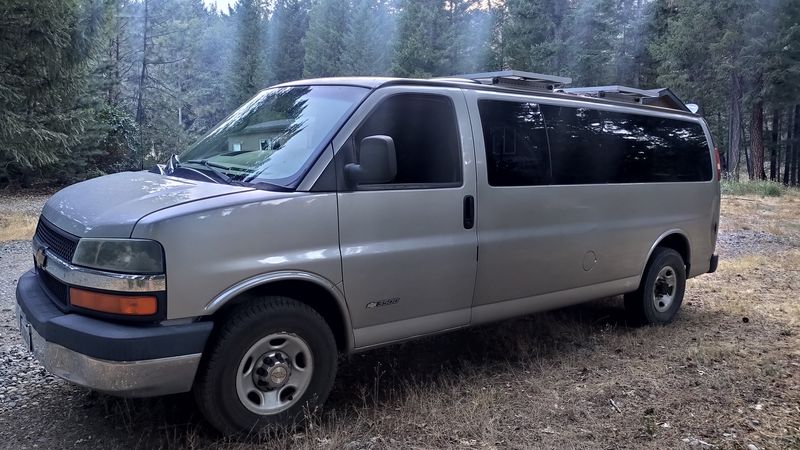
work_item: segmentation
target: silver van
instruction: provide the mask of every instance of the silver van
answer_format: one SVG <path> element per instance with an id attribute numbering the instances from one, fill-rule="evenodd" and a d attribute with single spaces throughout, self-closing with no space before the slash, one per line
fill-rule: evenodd
<path id="1" fill-rule="evenodd" d="M 118 173 L 79 183 L 59 191 L 45 204 L 33 241 L 35 268 L 21 277 L 17 286 L 18 319 L 24 342 L 50 372 L 78 385 L 119 396 L 150 396 L 193 391 L 201 411 L 213 426 L 226 433 L 291 422 L 325 401 L 336 375 L 337 356 L 427 335 L 622 294 L 633 321 L 655 324 L 670 323 L 681 305 L 686 279 L 713 271 L 720 201 L 718 162 L 706 122 L 667 90 L 644 91 L 617 86 L 565 89 L 570 79 L 513 71 L 438 79 L 336 78 L 292 82 L 262 90 L 190 148 L 150 171 Z"/>

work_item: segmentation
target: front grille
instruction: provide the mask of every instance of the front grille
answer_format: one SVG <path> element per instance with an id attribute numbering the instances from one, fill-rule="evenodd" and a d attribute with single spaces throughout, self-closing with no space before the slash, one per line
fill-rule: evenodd
<path id="1" fill-rule="evenodd" d="M 40 278 L 42 284 L 49 293 L 53 299 L 55 301 L 59 304 L 64 307 L 68 305 L 68 286 L 57 279 L 45 271 L 37 268 L 37 274 Z"/>
<path id="2" fill-rule="evenodd" d="M 35 235 L 40 241 L 46 245 L 48 249 L 67 262 L 71 262 L 77 245 L 78 238 L 58 229 L 43 218 L 39 219 Z"/>

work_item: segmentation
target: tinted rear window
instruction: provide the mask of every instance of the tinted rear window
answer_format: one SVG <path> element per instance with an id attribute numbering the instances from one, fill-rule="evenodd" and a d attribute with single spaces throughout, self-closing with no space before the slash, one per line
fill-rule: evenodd
<path id="1" fill-rule="evenodd" d="M 592 184 L 707 181 L 712 179 L 711 157 L 704 132 L 700 124 L 680 120 L 579 108 L 543 105 L 527 102 L 480 100 L 479 106 L 486 149 L 488 179 L 491 186 L 510 186 L 556 184 Z"/>
<path id="2" fill-rule="evenodd" d="M 712 169 L 708 145 L 702 127 L 697 123 L 672 119 L 578 108 L 541 105 L 547 129 L 551 153 L 553 184 L 589 184 L 708 181 L 712 179 Z"/>
<path id="3" fill-rule="evenodd" d="M 486 148 L 488 180 L 491 186 L 541 185 L 548 184 L 550 179 L 549 155 L 544 121 L 539 106 L 533 103 L 526 103 L 499 101 L 480 101 L 479 106 Z"/>

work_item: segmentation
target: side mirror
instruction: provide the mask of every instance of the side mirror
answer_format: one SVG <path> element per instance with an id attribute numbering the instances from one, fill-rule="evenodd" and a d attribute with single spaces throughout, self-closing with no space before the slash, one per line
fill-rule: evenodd
<path id="1" fill-rule="evenodd" d="M 383 135 L 375 135 L 366 137 L 362 140 L 359 146 L 359 162 L 345 165 L 345 174 L 348 180 L 352 185 L 365 184 L 377 184 L 390 182 L 394 179 L 397 173 L 397 163 L 394 143 L 391 137 Z"/>

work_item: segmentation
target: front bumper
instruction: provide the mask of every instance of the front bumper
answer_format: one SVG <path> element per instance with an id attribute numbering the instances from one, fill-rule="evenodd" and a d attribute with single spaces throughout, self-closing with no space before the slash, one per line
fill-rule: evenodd
<path id="1" fill-rule="evenodd" d="M 19 322 L 24 339 L 35 356 L 51 373 L 81 386 L 118 396 L 143 397 L 185 392 L 191 389 L 204 346 L 213 327 L 213 322 L 198 322 L 167 326 L 161 325 L 121 324 L 63 312 L 55 306 L 48 293 L 42 287 L 35 271 L 30 271 L 19 279 L 16 295 Z"/>

